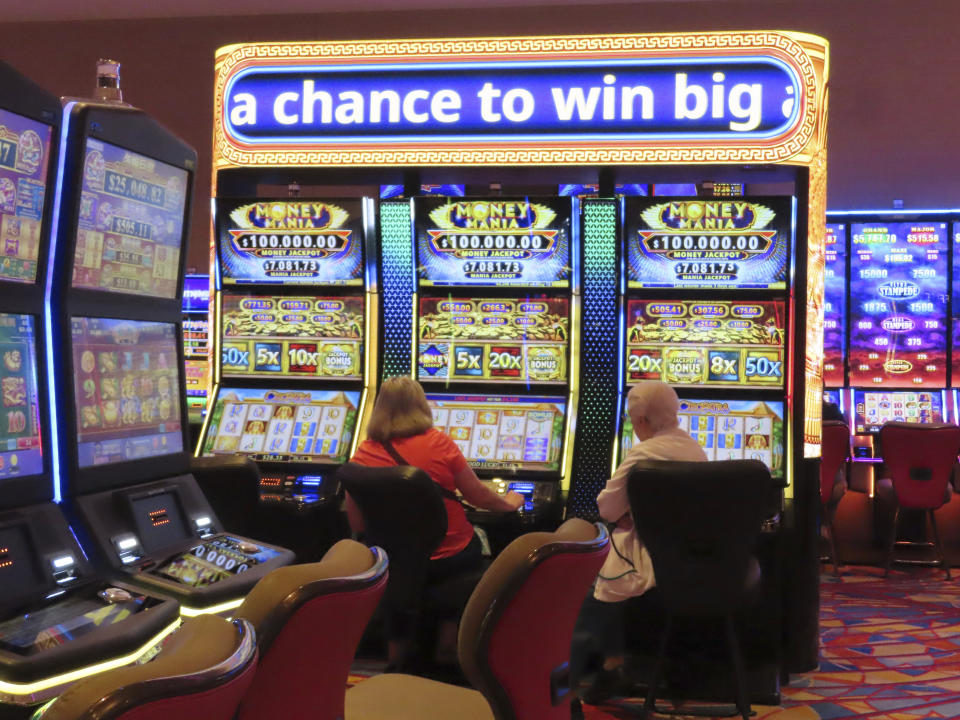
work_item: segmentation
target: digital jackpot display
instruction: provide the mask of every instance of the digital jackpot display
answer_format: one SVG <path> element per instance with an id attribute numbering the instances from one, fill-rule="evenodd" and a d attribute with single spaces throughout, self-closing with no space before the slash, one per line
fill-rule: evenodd
<path id="1" fill-rule="evenodd" d="M 569 298 L 538 297 L 516 298 L 453 298 L 421 297 L 419 303 L 418 338 L 418 378 L 422 381 L 474 381 L 536 383 L 564 383 L 567 379 L 567 352 L 570 330 Z"/>
<path id="2" fill-rule="evenodd" d="M 271 390 L 247 388 L 221 388 L 211 412 L 203 451 L 203 455 L 242 454 L 256 461 L 301 463 L 308 462 L 344 462 L 348 459 L 357 420 L 360 393 L 356 391 Z"/>
<path id="3" fill-rule="evenodd" d="M 37 474 L 43 471 L 42 449 L 39 417 L 38 374 L 34 317 L 27 315 L 0 313 L 0 396 L 2 403 L 0 410 L 0 482 L 10 478 Z"/>
<path id="4" fill-rule="evenodd" d="M 428 394 L 427 399 L 433 413 L 434 427 L 448 434 L 458 446 L 472 468 L 483 470 L 559 472 L 563 440 L 566 406 L 565 399 L 556 397 Z"/>
<path id="5" fill-rule="evenodd" d="M 169 298 L 176 296 L 187 197 L 188 171 L 88 136 L 86 141 L 79 214 L 77 222 L 72 287 Z"/>
<path id="6" fill-rule="evenodd" d="M 826 223 L 825 250 L 824 305 L 824 357 L 823 384 L 828 387 L 842 387 L 845 382 L 846 298 L 846 227 L 842 224 Z"/>
<path id="7" fill-rule="evenodd" d="M 629 286 L 633 288 L 752 288 L 783 289 L 787 287 L 788 259 L 791 251 L 794 209 L 793 197 L 748 197 L 733 199 L 679 197 L 670 199 L 633 197 L 624 199 L 627 274 Z"/>
<path id="8" fill-rule="evenodd" d="M 944 421 L 942 397 L 940 391 L 872 391 L 854 390 L 854 434 L 869 434 L 878 433 L 883 424 L 892 421 L 914 423 L 940 423 Z"/>
<path id="9" fill-rule="evenodd" d="M 48 177 L 52 132 L 50 126 L 0 108 L 0 279 L 29 283 L 36 282 L 37 266 L 43 213 Z"/>
<path id="10" fill-rule="evenodd" d="M 702 447 L 708 460 L 755 459 L 764 462 L 774 478 L 783 478 L 785 471 L 785 444 L 782 401 L 750 400 L 701 400 L 681 399 L 678 415 L 680 428 L 689 433 Z M 624 402 L 624 418 L 620 441 L 620 458 L 621 462 L 637 440 Z"/>
<path id="11" fill-rule="evenodd" d="M 76 434 L 79 468 L 177 453 L 183 450 L 180 408 L 176 325 L 169 323 L 103 318 L 73 317 L 71 321 Z"/>
<path id="12" fill-rule="evenodd" d="M 948 244 L 946 223 L 916 223 L 857 223 L 851 225 L 850 332 L 849 381 L 852 386 L 869 387 L 945 387 L 947 376 L 946 360 L 948 280 L 947 276 Z"/>
<path id="13" fill-rule="evenodd" d="M 654 379 L 675 385 L 695 384 L 722 387 L 782 387 L 784 382 L 785 304 L 781 301 L 762 301 L 752 302 L 631 299 L 627 303 L 627 336 L 626 381 L 628 385 L 644 380 Z"/>
<path id="14" fill-rule="evenodd" d="M 364 296 L 310 297 L 239 294 L 227 292 L 223 294 L 221 322 L 222 326 L 221 362 L 222 374 L 227 377 L 256 377 L 260 376 L 355 380 L 362 377 L 364 312 Z"/>
<path id="15" fill-rule="evenodd" d="M 216 209 L 221 277 L 224 285 L 252 283 L 263 284 L 305 285 L 324 284 L 363 285 L 363 202 L 360 198 L 330 201 L 315 199 L 219 200 Z"/>
<path id="16" fill-rule="evenodd" d="M 422 196 L 414 198 L 414 207 L 418 277 L 422 286 L 480 285 L 568 286 L 570 278 L 570 240 L 573 198 L 487 198 L 457 199 L 441 197 Z"/>

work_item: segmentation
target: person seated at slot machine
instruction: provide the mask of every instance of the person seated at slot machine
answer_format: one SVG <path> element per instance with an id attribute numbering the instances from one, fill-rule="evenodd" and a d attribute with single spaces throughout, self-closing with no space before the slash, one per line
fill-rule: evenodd
<path id="1" fill-rule="evenodd" d="M 433 427 L 433 416 L 422 386 L 410 377 L 400 376 L 386 380 L 380 388 L 367 429 L 367 437 L 359 446 L 351 461 L 363 465 L 381 467 L 404 464 L 422 469 L 440 488 L 447 514 L 447 533 L 429 560 L 427 584 L 435 584 L 462 574 L 478 571 L 482 568 L 482 550 L 481 543 L 456 496 L 456 491 L 472 506 L 492 511 L 513 512 L 524 506 L 524 496 L 512 491 L 501 495 L 483 484 L 469 465 L 458 447 L 448 435 Z M 455 664 L 458 616 L 440 617 L 436 659 L 441 664 Z M 387 618 L 388 662 L 393 666 L 402 660 L 408 650 L 402 643 L 408 632 Z M 344 502 L 351 529 L 356 533 L 363 532 L 363 517 L 348 493 Z M 458 612 L 462 611 L 468 597 L 464 597 Z"/>
<path id="2" fill-rule="evenodd" d="M 633 524 L 627 493 L 627 480 L 635 464 L 643 460 L 680 461 L 708 461 L 707 457 L 698 442 L 679 426 L 678 414 L 680 402 L 674 389 L 663 381 L 640 381 L 627 396 L 627 410 L 637 440 L 598 496 L 597 503 L 601 519 L 617 525 L 611 535 L 611 549 L 598 575 L 592 595 L 587 598 L 581 611 L 571 656 L 572 674 L 579 673 L 585 664 L 583 637 L 589 637 L 604 659 L 592 683 L 581 695 L 584 702 L 597 705 L 630 685 L 624 671 L 627 605 L 632 605 L 631 614 L 648 615 L 657 610 L 656 584 L 651 559 Z"/>

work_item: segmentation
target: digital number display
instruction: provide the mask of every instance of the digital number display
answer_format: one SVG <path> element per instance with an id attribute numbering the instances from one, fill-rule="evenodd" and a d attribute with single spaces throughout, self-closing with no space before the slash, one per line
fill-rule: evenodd
<path id="1" fill-rule="evenodd" d="M 27 315 L 0 313 L 0 421 L 0 482 L 10 478 L 38 474 L 43 471 L 42 447 L 39 413 L 38 374 L 34 317 Z"/>
<path id="2" fill-rule="evenodd" d="M 842 387 L 845 382 L 846 300 L 846 225 L 828 223 L 826 227 L 825 251 L 824 304 L 824 359 L 823 382 L 826 387 Z"/>
<path id="3" fill-rule="evenodd" d="M 222 318 L 221 368 L 225 377 L 251 377 L 262 376 L 354 380 L 362 378 L 364 311 L 364 296 L 310 297 L 245 295 L 225 293 L 223 297 Z"/>
<path id="4" fill-rule="evenodd" d="M 363 285 L 363 205 L 360 199 L 329 201 L 316 199 L 266 200 L 242 200 L 218 201 L 217 214 L 219 252 L 222 282 L 227 285 L 246 283 L 300 285 L 334 284 Z"/>
<path id="5" fill-rule="evenodd" d="M 73 267 L 73 287 L 169 298 L 176 296 L 187 199 L 188 171 L 110 144 L 87 137 Z"/>
<path id="6" fill-rule="evenodd" d="M 764 386 L 782 388 L 786 374 L 785 354 L 785 307 L 782 301 L 745 302 L 632 299 L 627 302 L 627 337 L 626 384 L 651 379 L 661 380 L 674 385 L 696 384 L 723 387 Z"/>
<path id="7" fill-rule="evenodd" d="M 657 288 L 785 288 L 792 235 L 794 200 L 790 197 L 743 198 L 727 200 L 677 197 L 668 201 L 656 198 L 625 198 L 625 232 L 628 279 L 630 287 Z"/>
<path id="8" fill-rule="evenodd" d="M 50 162 L 52 131 L 50 126 L 0 108 L 0 279 L 29 283 L 35 283 L 36 279 L 42 222 Z"/>
<path id="9" fill-rule="evenodd" d="M 418 272 L 421 285 L 504 285 L 567 286 L 570 276 L 570 227 L 573 201 L 569 198 L 494 198 L 453 200 L 441 197 L 416 197 L 414 201 Z"/>
<path id="10" fill-rule="evenodd" d="M 567 378 L 567 351 L 570 331 L 569 302 L 568 298 L 442 298 L 424 297 L 420 299 L 418 327 L 418 376 L 420 380 L 455 380 L 533 383 L 564 383 Z"/>
<path id="11" fill-rule="evenodd" d="M 255 554 L 246 554 L 240 550 L 240 540 L 227 536 L 222 536 L 196 546 L 160 564 L 158 568 L 151 573 L 174 580 L 183 585 L 196 588 L 206 587 L 247 571 L 278 556 L 280 551 L 261 546 Z"/>
<path id="12" fill-rule="evenodd" d="M 168 323 L 100 318 L 73 317 L 71 321 L 76 431 L 79 467 L 148 458 L 183 451 L 183 442 L 179 399 L 180 385 L 177 348 L 176 325 Z"/>
<path id="13" fill-rule="evenodd" d="M 144 550 L 149 554 L 191 538 L 193 534 L 188 527 L 189 523 L 183 512 L 175 492 L 165 492 L 154 495 L 129 498 L 134 524 Z"/>
<path id="14" fill-rule="evenodd" d="M 774 478 L 783 478 L 785 466 L 785 445 L 783 415 L 783 403 L 779 401 L 737 400 L 700 400 L 680 399 L 679 426 L 701 445 L 708 460 L 755 459 L 764 462 Z M 620 456 L 621 462 L 636 441 L 631 420 L 627 414 L 625 401 L 623 409 L 624 420 L 621 436 Z"/>
<path id="15" fill-rule="evenodd" d="M 851 225 L 851 282 L 849 381 L 852 386 L 885 387 L 944 387 L 947 379 L 946 359 L 947 323 L 946 304 L 948 288 L 947 267 L 948 238 L 946 223 L 862 223 Z"/>
<path id="16" fill-rule="evenodd" d="M 355 391 L 267 390 L 247 388 L 222 388 L 211 411 L 203 454 L 208 456 L 222 454 L 243 454 L 257 461 L 302 463 L 307 462 L 345 462 L 349 455 L 356 424 L 360 393 Z"/>
<path id="17" fill-rule="evenodd" d="M 869 434 L 878 433 L 883 424 L 893 421 L 924 424 L 944 422 L 941 393 L 937 391 L 901 391 L 879 392 L 854 390 L 854 412 L 855 434 Z"/>
<path id="18" fill-rule="evenodd" d="M 427 399 L 433 413 L 434 427 L 448 434 L 460 449 L 470 466 L 478 470 L 501 471 L 559 471 L 563 443 L 566 403 L 562 398 L 532 396 L 512 397 L 500 396 L 427 394 Z"/>

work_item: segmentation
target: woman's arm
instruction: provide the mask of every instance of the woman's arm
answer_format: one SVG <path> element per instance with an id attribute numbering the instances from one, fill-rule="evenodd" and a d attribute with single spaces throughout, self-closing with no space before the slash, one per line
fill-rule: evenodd
<path id="1" fill-rule="evenodd" d="M 475 507 L 492 511 L 511 512 L 521 508 L 524 502 L 524 497 L 516 492 L 511 491 L 501 495 L 483 484 L 472 469 L 468 466 L 454 475 L 455 485 L 467 502 Z"/>

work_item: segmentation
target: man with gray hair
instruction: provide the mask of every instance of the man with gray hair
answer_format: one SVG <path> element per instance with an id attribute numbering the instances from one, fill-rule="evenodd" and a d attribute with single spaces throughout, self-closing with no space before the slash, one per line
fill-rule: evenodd
<path id="1" fill-rule="evenodd" d="M 656 585 L 651 559 L 632 522 L 627 491 L 627 480 L 635 464 L 643 460 L 692 461 L 706 461 L 707 457 L 701 447 L 678 423 L 679 400 L 672 386 L 660 381 L 642 381 L 631 389 L 627 398 L 627 410 L 637 440 L 597 498 L 599 513 L 603 520 L 617 525 L 611 536 L 612 546 L 596 582 L 593 598 L 589 598 L 582 612 L 583 624 L 595 626 L 604 659 L 603 667 L 583 696 L 585 703 L 596 704 L 610 697 L 626 683 L 623 674 L 624 652 L 624 601 L 641 596 Z"/>

